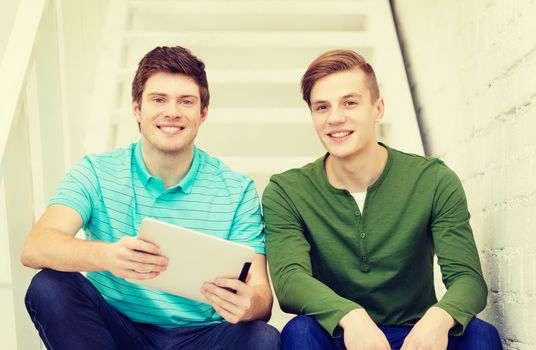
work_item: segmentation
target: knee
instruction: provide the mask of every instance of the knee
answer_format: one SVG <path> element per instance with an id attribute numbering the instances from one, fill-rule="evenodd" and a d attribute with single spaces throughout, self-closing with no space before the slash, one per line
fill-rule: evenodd
<path id="1" fill-rule="evenodd" d="M 281 345 L 280 334 L 278 330 L 272 326 L 262 321 L 255 321 L 246 323 L 248 328 L 247 333 L 252 336 L 250 338 L 254 340 L 255 346 L 250 348 L 271 350 L 272 349 L 280 349 Z"/>
<path id="2" fill-rule="evenodd" d="M 281 349 L 281 335 L 277 329 L 263 321 L 256 321 L 252 323 L 254 328 L 253 334 L 255 334 L 255 338 L 257 338 L 261 344 L 266 344 L 266 347 L 261 346 L 262 349 Z"/>
<path id="3" fill-rule="evenodd" d="M 62 300 L 60 293 L 65 289 L 66 276 L 70 273 L 61 272 L 50 269 L 43 269 L 34 276 L 30 284 L 25 297 L 26 304 L 30 304 L 34 307 L 38 307 L 40 305 L 44 305 L 48 308 L 53 308 L 54 304 Z"/>
<path id="4" fill-rule="evenodd" d="M 476 340 L 477 338 L 480 343 L 486 343 L 489 345 L 488 349 L 502 349 L 502 345 L 501 341 L 500 336 L 496 327 L 489 323 L 474 317 L 468 325 L 464 333 L 465 336 L 470 337 Z"/>
<path id="5" fill-rule="evenodd" d="M 290 320 L 285 326 L 282 331 L 282 337 L 289 338 L 301 339 L 315 333 L 319 331 L 323 331 L 323 329 L 317 321 L 312 317 L 304 315 L 299 315 Z"/>

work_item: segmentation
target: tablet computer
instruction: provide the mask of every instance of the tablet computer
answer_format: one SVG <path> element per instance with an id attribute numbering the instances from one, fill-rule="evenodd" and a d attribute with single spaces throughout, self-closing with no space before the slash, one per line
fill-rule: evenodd
<path id="1" fill-rule="evenodd" d="M 232 278 L 241 279 L 244 283 L 255 253 L 254 248 L 234 242 L 168 223 L 150 218 L 143 218 L 138 234 L 139 238 L 159 246 L 161 255 L 169 259 L 167 270 L 162 272 L 155 278 L 146 280 L 126 279 L 130 282 L 164 291 L 201 302 L 208 302 L 200 292 L 202 285 L 206 282 L 211 282 L 218 278 Z"/>

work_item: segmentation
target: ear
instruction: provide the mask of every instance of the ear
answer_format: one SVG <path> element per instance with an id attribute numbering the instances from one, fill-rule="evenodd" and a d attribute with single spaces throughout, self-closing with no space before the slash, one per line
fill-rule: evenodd
<path id="1" fill-rule="evenodd" d="M 201 112 L 200 119 L 201 123 L 203 123 L 206 119 L 208 115 L 208 107 L 205 107 Z"/>
<path id="2" fill-rule="evenodd" d="M 381 120 L 384 114 L 384 100 L 383 96 L 380 96 L 376 101 L 374 104 L 374 106 L 376 114 L 374 119 L 375 123 L 379 123 Z"/>
<path id="3" fill-rule="evenodd" d="M 132 111 L 135 117 L 138 122 L 141 122 L 141 106 L 139 102 L 135 101 L 133 101 L 132 104 L 131 109 L 132 107 Z"/>

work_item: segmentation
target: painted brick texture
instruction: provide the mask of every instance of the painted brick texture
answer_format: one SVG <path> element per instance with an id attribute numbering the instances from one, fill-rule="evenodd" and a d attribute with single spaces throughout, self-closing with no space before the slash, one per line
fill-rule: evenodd
<path id="1" fill-rule="evenodd" d="M 441 158 L 458 173 L 464 184 L 472 217 L 471 221 L 481 256 L 484 273 L 490 289 L 487 309 L 480 316 L 498 327 L 506 349 L 536 349 L 536 93 L 536 0 L 429 1 L 415 0 L 394 0 L 393 5 L 399 24 L 408 71 L 416 98 L 416 108 L 423 125 L 424 139 L 430 154 Z"/>

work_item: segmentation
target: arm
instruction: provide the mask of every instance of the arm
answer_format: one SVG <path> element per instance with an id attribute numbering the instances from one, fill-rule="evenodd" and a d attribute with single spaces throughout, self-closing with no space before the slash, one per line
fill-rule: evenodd
<path id="1" fill-rule="evenodd" d="M 404 341 L 403 350 L 408 350 L 423 347 L 431 349 L 443 350 L 447 348 L 449 332 L 458 335 L 462 334 L 465 328 L 474 315 L 479 312 L 485 307 L 487 294 L 487 287 L 482 275 L 478 253 L 469 222 L 470 217 L 463 188 L 457 176 L 445 166 L 441 165 L 438 170 L 436 189 L 432 211 L 432 221 L 431 226 L 435 250 L 437 255 L 443 278 L 447 291 L 438 303 L 427 310 L 425 314 L 415 325 Z"/>
<path id="2" fill-rule="evenodd" d="M 244 283 L 236 279 L 219 279 L 211 283 L 206 283 L 202 288 L 202 292 L 209 302 L 222 317 L 231 323 L 235 323 L 244 321 L 261 320 L 268 321 L 271 315 L 272 303 L 272 293 L 270 287 L 267 273 L 265 256 L 261 254 L 256 254 L 250 269 L 246 283 Z M 228 290 L 227 287 L 236 290 L 236 294 Z"/>
<path id="3" fill-rule="evenodd" d="M 132 237 L 126 237 L 115 243 L 110 243 L 77 239 L 75 235 L 82 226 L 83 221 L 79 213 L 70 207 L 62 205 L 52 205 L 45 212 L 32 229 L 24 244 L 21 259 L 23 265 L 36 269 L 49 268 L 61 271 L 92 271 L 107 270 L 119 277 L 143 279 L 154 278 L 167 266 L 167 259 L 154 255 L 158 253 L 158 247 Z M 140 273 L 136 271 L 151 271 L 147 273 Z"/>
<path id="4" fill-rule="evenodd" d="M 263 207 L 267 233 L 266 240 L 268 261 L 275 291 L 283 311 L 299 314 L 304 314 L 312 316 L 332 335 L 338 335 L 343 330 L 338 326 L 341 319 L 352 310 L 362 308 L 358 304 L 340 296 L 325 284 L 313 277 L 312 264 L 310 254 L 311 247 L 305 236 L 302 220 L 297 210 L 283 188 L 276 182 L 272 180 L 265 190 L 263 197 Z"/>
<path id="5" fill-rule="evenodd" d="M 438 171 L 436 192 L 434 200 L 431 226 L 435 250 L 441 270 L 443 282 L 447 288 L 447 292 L 436 305 L 447 312 L 457 322 L 451 332 L 454 335 L 461 335 L 471 319 L 485 307 L 487 298 L 487 287 L 483 277 L 478 253 L 469 221 L 470 217 L 465 194 L 461 183 L 456 174 L 443 164 Z"/>

